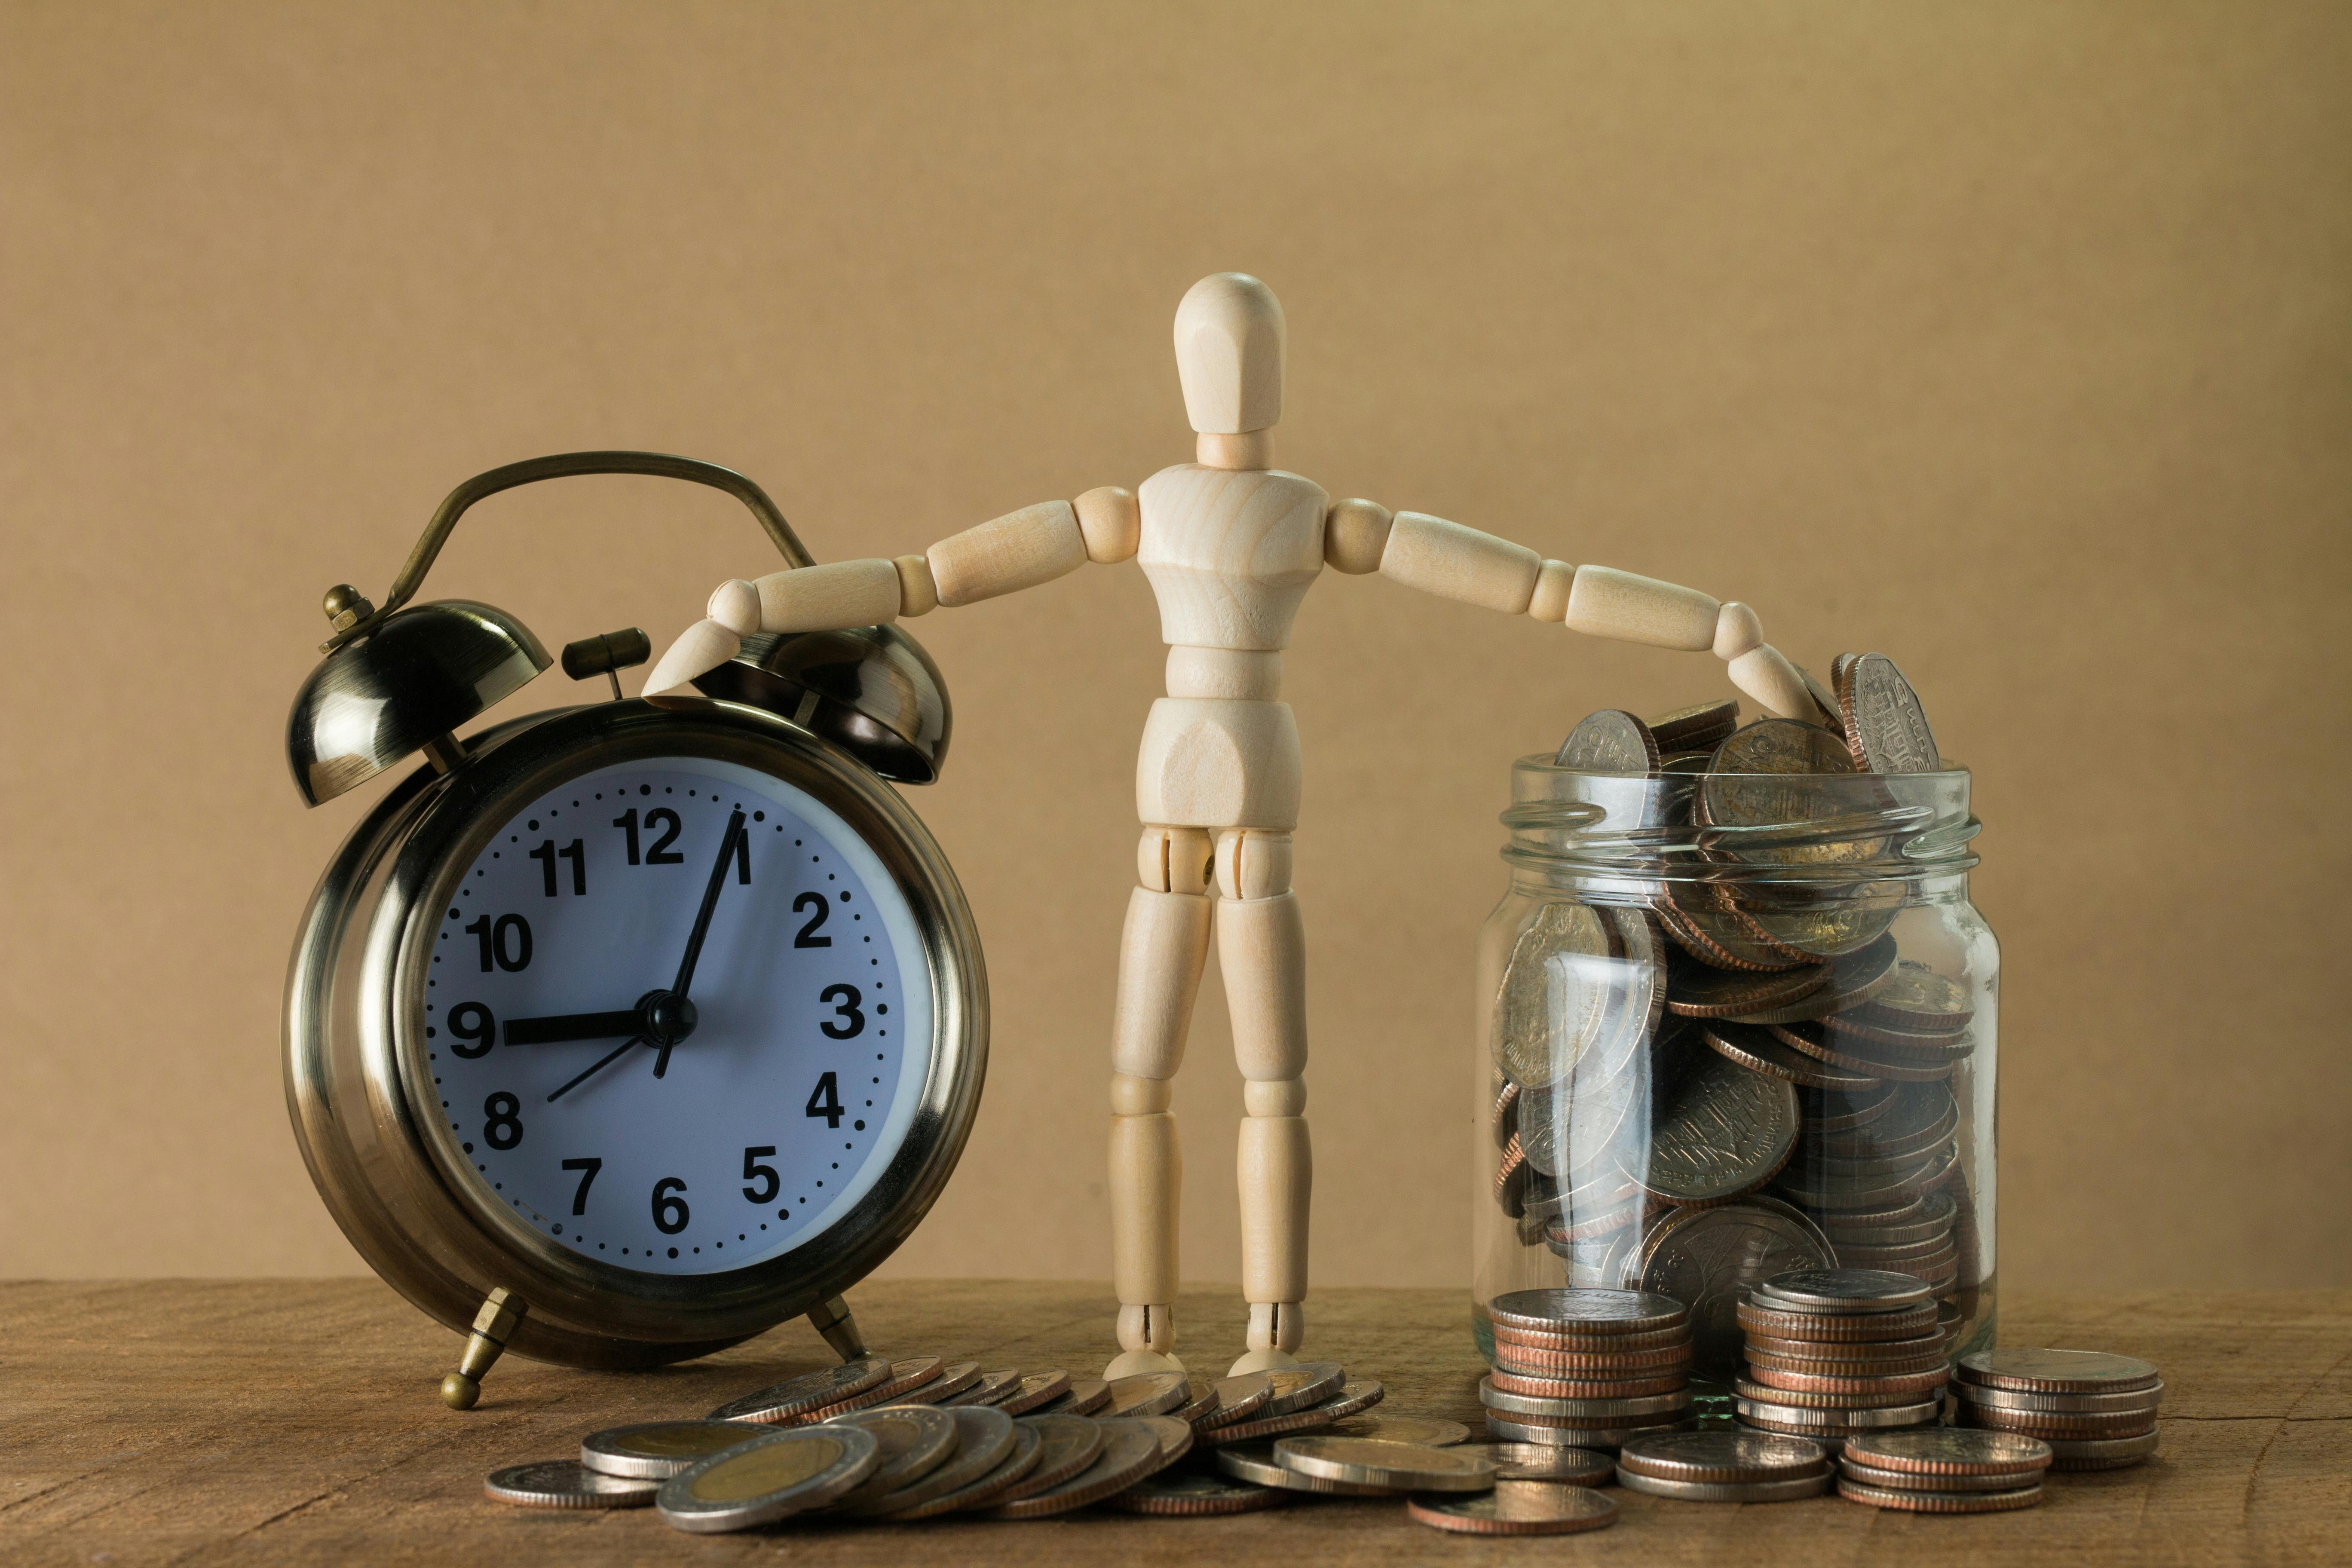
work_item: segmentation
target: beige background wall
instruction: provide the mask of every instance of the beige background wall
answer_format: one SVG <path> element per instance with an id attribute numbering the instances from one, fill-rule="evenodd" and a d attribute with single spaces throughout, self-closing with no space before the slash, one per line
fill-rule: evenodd
<path id="1" fill-rule="evenodd" d="M 2344 1023 L 2347 501 L 2352 498 L 2352 13 L 2333 5 L 433 5 L 0 6 L 0 1275 L 322 1273 L 359 1268 L 304 1178 L 281 1110 L 276 1017 L 288 940 L 312 879 L 366 800 L 303 812 L 285 775 L 280 731 L 337 580 L 380 594 L 436 500 L 461 477 L 522 455 L 606 445 L 672 449 L 740 466 L 772 489 L 821 558 L 903 551 L 1031 500 L 1139 479 L 1190 451 L 1167 335 L 1181 289 L 1209 269 L 1255 271 L 1286 300 L 1293 346 L 1283 461 L 1328 485 L 1757 604 L 1779 645 L 1819 668 L 1839 649 L 1884 648 L 1915 676 L 1947 750 L 1979 770 L 1982 905 L 2005 941 L 2003 1258 L 2012 1280 L 2099 1287 L 2352 1283 L 2352 1077 Z M 1287 669 L 1310 766 L 1297 878 L 1310 915 L 1319 1280 L 1444 1284 L 1463 1279 L 1470 944 L 1495 896 L 1506 766 L 1595 706 L 1664 707 L 1719 689 L 1713 660 L 1612 647 L 1335 574 L 1307 600 Z M 999 1023 L 983 1117 L 958 1179 L 895 1270 L 1099 1277 L 1108 1270 L 1100 1155 L 1112 964 L 1134 841 L 1129 762 L 1160 662 L 1144 582 L 1125 567 L 921 623 L 958 705 L 946 780 L 914 797 L 962 874 L 986 937 Z M 469 518 L 431 584 L 509 606 L 551 643 L 632 623 L 667 641 L 719 578 L 762 568 L 763 542 L 730 503 L 639 480 L 594 480 L 498 500 Z M 1213 979 L 1186 1078 L 1188 1272 L 1232 1279 L 1234 1081 Z M 569 699 L 551 672 L 519 705 Z"/>

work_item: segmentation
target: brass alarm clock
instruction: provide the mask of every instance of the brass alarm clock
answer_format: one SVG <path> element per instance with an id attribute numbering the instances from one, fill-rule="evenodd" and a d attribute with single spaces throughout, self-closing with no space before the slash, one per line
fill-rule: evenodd
<path id="1" fill-rule="evenodd" d="M 289 1110 L 309 1170 L 330 1211 L 363 1258 L 412 1304 L 471 1338 L 442 1396 L 466 1409 L 500 1351 L 583 1367 L 643 1367 L 704 1354 L 806 1313 L 845 1360 L 864 1349 L 842 1294 L 910 1235 L 954 1169 L 975 1114 L 984 1077 L 989 1012 L 982 952 L 966 900 L 936 842 L 888 781 L 929 783 L 945 754 L 951 720 L 940 674 L 917 642 L 895 626 L 746 639 L 740 657 L 697 681 L 704 695 L 607 700 L 532 713 L 458 738 L 458 729 L 548 668 L 550 656 L 518 619 L 484 603 L 410 603 L 459 515 L 483 496 L 561 475 L 646 473 L 716 486 L 746 503 L 793 568 L 811 559 L 765 493 L 730 469 L 660 454 L 604 452 L 541 458 L 475 477 L 443 501 L 380 610 L 344 586 L 326 598 L 334 633 L 293 704 L 288 744 L 297 788 L 315 806 L 420 752 L 425 763 L 391 790 L 339 849 L 303 915 L 289 973 L 284 1044 Z M 646 639 L 629 630 L 567 647 L 567 673 L 591 678 L 644 659 Z"/>

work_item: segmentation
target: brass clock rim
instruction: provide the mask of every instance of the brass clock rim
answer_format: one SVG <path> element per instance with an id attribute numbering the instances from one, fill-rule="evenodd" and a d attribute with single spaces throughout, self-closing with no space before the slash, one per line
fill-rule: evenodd
<path id="1" fill-rule="evenodd" d="M 288 1100 L 314 1183 L 355 1247 L 396 1290 L 449 1327 L 463 1329 L 489 1287 L 506 1285 L 532 1306 L 509 1348 L 527 1356 L 593 1365 L 641 1364 L 699 1354 L 808 1310 L 869 1274 L 915 1227 L 951 1173 L 973 1121 L 985 1069 L 988 1019 L 985 978 L 971 914 L 951 870 L 927 829 L 887 784 L 831 745 L 761 709 L 680 696 L 621 702 L 527 717 L 477 737 L 469 763 L 445 781 L 419 769 L 356 830 L 314 894 L 289 984 Z M 666 754 L 741 762 L 803 787 L 842 815 L 879 856 L 913 911 L 933 991 L 932 1057 L 914 1122 L 874 1187 L 824 1233 L 782 1255 L 739 1269 L 691 1276 L 651 1275 L 588 1258 L 489 1205 L 446 1167 L 452 1161 L 417 1115 L 421 1094 L 396 1047 L 404 1027 L 421 1047 L 422 1001 L 409 998 L 405 970 L 439 922 L 428 920 L 467 837 L 496 831 L 489 818 L 567 778 L 616 762 Z M 338 1068 L 360 1085 L 327 1081 Z M 335 984 L 357 994 L 336 1006 Z"/>

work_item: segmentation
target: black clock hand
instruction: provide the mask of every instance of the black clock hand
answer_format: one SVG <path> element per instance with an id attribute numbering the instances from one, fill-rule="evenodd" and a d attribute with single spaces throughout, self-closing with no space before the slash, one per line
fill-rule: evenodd
<path id="1" fill-rule="evenodd" d="M 509 1046 L 572 1042 L 623 1037 L 639 1033 L 643 1024 L 643 1013 L 637 1009 L 508 1019 L 503 1027 L 504 1043 Z"/>
<path id="2" fill-rule="evenodd" d="M 652 1043 L 642 1035 L 630 1039 L 547 1096 L 547 1102 L 551 1103 L 635 1047 Z"/>
<path id="3" fill-rule="evenodd" d="M 688 942 L 669 995 L 677 1002 L 685 1003 L 720 892 L 736 853 L 737 841 L 747 819 L 740 808 L 731 814 L 716 861 L 709 875 Z M 654 1071 L 656 1079 L 664 1078 L 673 1040 L 666 1037 L 661 1043 Z"/>

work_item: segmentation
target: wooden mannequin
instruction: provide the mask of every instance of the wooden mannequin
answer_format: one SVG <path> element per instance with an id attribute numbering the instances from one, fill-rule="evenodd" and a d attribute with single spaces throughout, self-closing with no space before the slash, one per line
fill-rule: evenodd
<path id="1" fill-rule="evenodd" d="M 1136 780 L 1143 832 L 1122 942 L 1113 1040 L 1109 1165 L 1118 1345 L 1105 1376 L 1172 1369 L 1181 1160 L 1170 1100 L 1214 923 L 1245 1097 L 1238 1163 L 1248 1344 L 1233 1374 L 1295 1364 L 1303 1340 L 1311 1161 L 1305 1111 L 1304 929 L 1289 874 L 1302 773 L 1296 721 L 1279 695 L 1282 655 L 1297 605 L 1324 564 L 1598 636 L 1719 656 L 1738 688 L 1776 716 L 1816 716 L 1808 689 L 1745 605 L 1602 566 L 1575 567 L 1449 521 L 1354 500 L 1332 503 L 1318 485 L 1272 467 L 1271 431 L 1281 415 L 1286 323 L 1275 294 L 1256 279 L 1227 272 L 1201 279 L 1179 304 L 1174 345 L 1198 461 L 1160 470 L 1133 493 L 1111 487 L 1029 507 L 933 544 L 925 554 L 824 564 L 720 586 L 704 621 L 683 635 L 653 670 L 644 689 L 665 691 L 734 656 L 740 634 L 857 626 L 984 600 L 1059 577 L 1083 564 L 1139 559 L 1160 606 L 1168 688 L 1146 721 Z"/>

